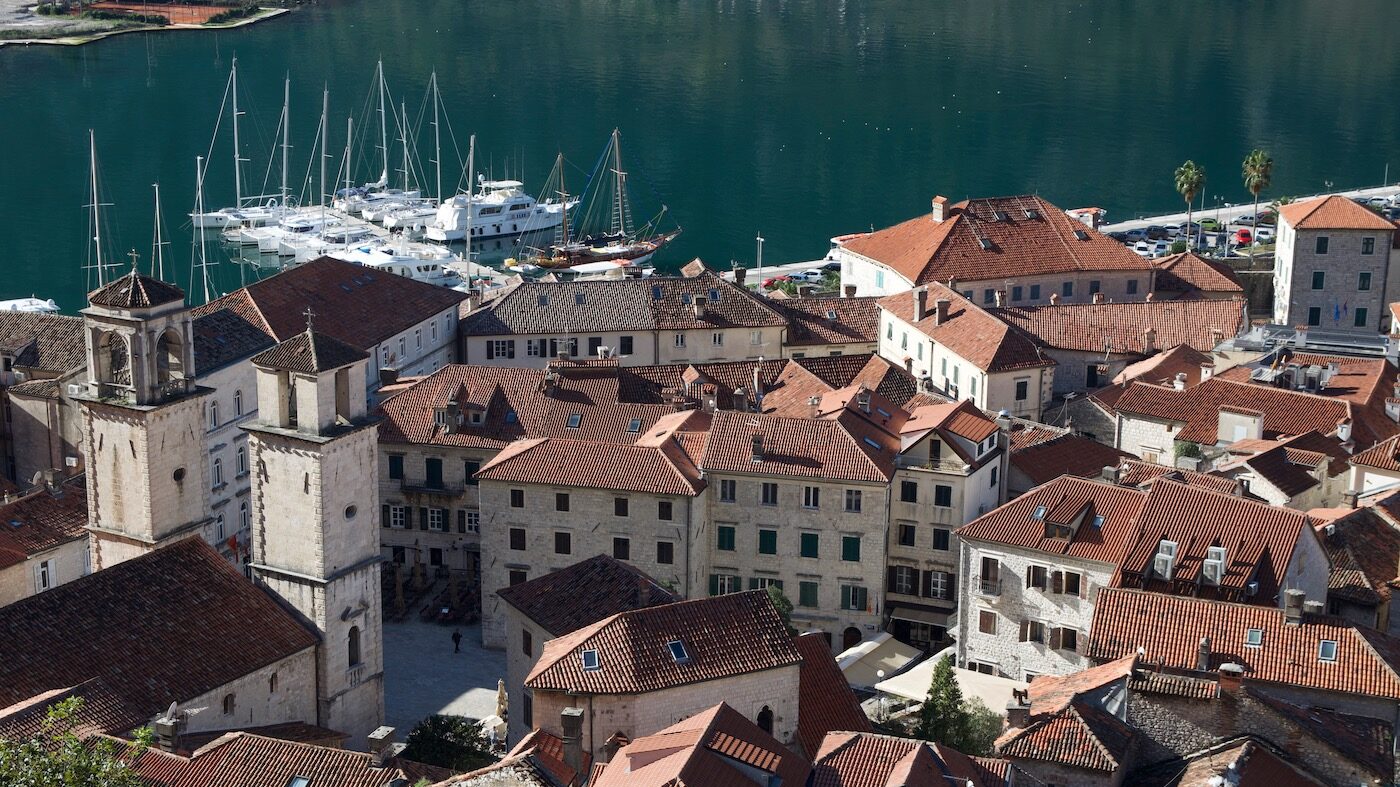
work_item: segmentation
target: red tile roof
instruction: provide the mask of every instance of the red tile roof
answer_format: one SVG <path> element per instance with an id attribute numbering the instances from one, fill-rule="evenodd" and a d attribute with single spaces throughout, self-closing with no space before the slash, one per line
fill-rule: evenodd
<path id="1" fill-rule="evenodd" d="M 1179 469 L 1132 459 L 1125 459 L 1119 466 L 1118 483 L 1124 486 L 1149 489 L 1158 478 L 1166 478 L 1224 494 L 1237 494 L 1239 490 L 1239 483 L 1233 479 L 1207 473 Z"/>
<path id="2" fill-rule="evenodd" d="M 1313 776 L 1286 752 L 1276 748 L 1267 741 L 1250 735 L 1242 738 L 1228 738 L 1200 751 L 1187 754 L 1184 759 L 1175 759 L 1134 771 L 1130 780 L 1137 787 L 1212 787 L 1229 784 L 1239 787 L 1321 787 L 1326 783 Z"/>
<path id="3" fill-rule="evenodd" d="M 697 496 L 706 486 L 698 471 L 681 448 L 668 440 L 666 445 L 651 447 L 592 441 L 551 438 L 518 440 L 481 467 L 477 477 L 481 479 L 513 483 L 566 485 L 585 488 L 648 493 L 662 495 Z"/>
<path id="4" fill-rule="evenodd" d="M 1328 591 L 1329 598 L 1337 598 L 1365 605 L 1378 605 L 1390 599 L 1400 575 L 1400 523 L 1381 504 L 1357 509 L 1316 528 L 1331 561 Z"/>
<path id="5" fill-rule="evenodd" d="M 1066 433 L 1048 440 L 1042 440 L 1024 448 L 1013 449 L 1010 459 L 1011 465 L 1024 474 L 1035 484 L 1043 484 L 1065 474 L 1091 478 L 1099 476 L 1105 467 L 1116 467 L 1121 461 L 1134 458 L 1132 454 L 1081 436 Z"/>
<path id="6" fill-rule="evenodd" d="M 577 773 L 564 759 L 563 740 L 547 731 L 536 729 L 525 735 L 500 761 L 477 770 L 454 776 L 436 784 L 431 787 L 446 787 L 482 785 L 521 787 L 527 786 L 550 787 L 573 784 L 577 776 L 587 777 L 590 771 L 598 773 L 605 763 L 594 763 L 589 752 L 582 752 L 582 766 Z"/>
<path id="7" fill-rule="evenodd" d="M 540 658 L 524 682 L 534 690 L 568 691 L 584 694 L 633 694 L 800 664 L 802 658 L 765 591 L 749 591 L 623 612 L 546 643 Z M 690 657 L 683 663 L 676 662 L 668 648 L 668 642 L 681 641 Z M 584 670 L 580 653 L 595 650 L 601 664 L 597 670 Z"/>
<path id="8" fill-rule="evenodd" d="M 1256 681 L 1400 700 L 1400 642 L 1379 632 L 1347 623 L 1339 618 L 1305 614 L 1300 625 L 1286 624 L 1282 609 L 1105 587 L 1096 598 L 1089 655 L 1096 660 L 1114 659 L 1143 650 L 1143 662 L 1162 662 L 1166 668 L 1191 670 L 1197 667 L 1199 644 L 1207 636 L 1212 646 L 1208 667 L 1212 671 L 1228 661 L 1243 665 L 1246 677 Z M 1336 661 L 1326 662 L 1319 659 L 1319 645 L 1325 640 L 1337 643 Z M 1244 646 L 1247 629 L 1262 630 L 1262 646 L 1255 648 Z"/>
<path id="9" fill-rule="evenodd" d="M 1105 352 L 1150 355 L 1158 348 L 1186 345 L 1201 351 L 1209 351 L 1223 338 L 1235 337 L 1245 325 L 1243 298 L 1216 300 L 1165 300 L 1145 302 L 1116 302 L 1004 308 L 990 310 L 991 315 L 1016 326 L 1049 347 L 1095 353 Z M 1156 331 L 1149 343 L 1148 331 Z"/>
<path id="10" fill-rule="evenodd" d="M 367 353 L 321 332 L 308 329 L 253 357 L 252 362 L 257 365 L 274 369 L 305 374 L 316 374 L 352 364 L 369 357 Z"/>
<path id="11" fill-rule="evenodd" d="M 728 785 L 747 784 L 757 779 L 764 783 L 800 786 L 806 784 L 810 768 L 806 761 L 789 750 L 725 703 L 720 704 L 651 735 L 636 739 L 621 749 L 590 783 L 591 787 L 683 787 L 687 785 Z"/>
<path id="12" fill-rule="evenodd" d="M 88 294 L 88 300 L 91 305 L 122 309 L 140 309 L 153 307 L 176 301 L 183 301 L 185 294 L 179 287 L 142 274 L 134 266 L 129 273 Z"/>
<path id="13" fill-rule="evenodd" d="M 31 739 L 44 734 L 49 713 L 58 703 L 71 698 L 79 698 L 82 703 L 69 719 L 74 734 L 81 738 L 103 733 L 116 734 L 124 733 L 145 725 L 150 721 L 150 710 L 131 706 L 114 693 L 100 678 L 93 678 L 76 686 L 51 690 L 17 702 L 0 710 L 0 739 L 11 741 Z"/>
<path id="14" fill-rule="evenodd" d="M 24 631 L 24 636 L 0 641 L 0 705 L 12 704 L 53 688 L 75 686 L 97 676 L 125 703 L 150 715 L 165 709 L 171 701 L 191 700 L 250 673 L 315 646 L 317 637 L 270 595 L 246 580 L 244 576 L 198 537 L 182 541 L 0 608 L 0 631 Z"/>
<path id="15" fill-rule="evenodd" d="M 1357 453 L 1351 457 L 1350 464 L 1363 467 L 1368 467 L 1393 472 L 1400 472 L 1400 434 L 1397 434 L 1363 451 Z"/>
<path id="16" fill-rule="evenodd" d="M 887 296 L 879 300 L 880 307 L 915 327 L 923 334 L 983 371 L 995 371 L 1052 366 L 1056 363 L 1041 352 L 1034 339 L 1023 331 L 998 318 L 942 284 L 932 283 L 927 286 L 927 313 L 923 320 L 914 321 L 916 292 L 910 291 Z M 947 318 L 940 325 L 935 310 L 936 300 L 945 299 L 951 301 Z"/>
<path id="17" fill-rule="evenodd" d="M 1226 263 L 1204 258 L 1193 252 L 1182 252 L 1158 259 L 1154 263 L 1156 270 L 1155 290 L 1176 292 L 1192 295 L 1224 293 L 1243 294 L 1243 283 L 1234 270 Z"/>
<path id="18" fill-rule="evenodd" d="M 0 311 L 0 346 L 14 357 L 14 366 L 23 369 L 31 369 L 59 374 L 86 366 L 86 348 L 82 318 L 66 315 Z"/>
<path id="19" fill-rule="evenodd" d="M 1093 692 L 1118 681 L 1126 681 L 1135 674 L 1138 659 L 1135 653 L 1113 661 L 1066 675 L 1043 675 L 1031 682 L 1027 690 L 1030 702 L 1030 713 L 1032 717 L 1059 713 L 1069 707 L 1072 702 L 1082 694 Z"/>
<path id="20" fill-rule="evenodd" d="M 715 412 L 700 467 L 707 472 L 730 472 L 837 480 L 887 482 L 893 473 L 894 459 L 899 447 L 899 439 L 847 410 L 834 419 L 793 418 L 737 412 Z M 761 436 L 762 461 L 754 462 L 754 435 Z"/>
<path id="21" fill-rule="evenodd" d="M 83 476 L 62 483 L 52 490 L 41 488 L 0 507 L 0 569 L 17 564 L 33 556 L 71 541 L 85 540 L 88 517 L 85 482 Z"/>
<path id="22" fill-rule="evenodd" d="M 1147 496 L 1142 492 L 1111 484 L 1068 476 L 1062 476 L 1015 499 L 974 520 L 957 531 L 960 538 L 994 542 L 1104 562 L 1116 562 L 1137 536 L 1137 519 Z M 1078 524 L 1069 540 L 1045 537 L 1045 522 L 1068 525 Z M 1035 519 L 1033 515 L 1041 505 L 1045 507 L 1044 521 Z M 1098 528 L 1091 524 L 1097 515 L 1105 518 Z"/>
<path id="23" fill-rule="evenodd" d="M 1360 205 L 1350 199 L 1336 194 L 1315 199 L 1290 203 L 1279 208 L 1280 219 L 1297 229 L 1329 229 L 1394 231 L 1396 226 L 1369 208 Z"/>
<path id="24" fill-rule="evenodd" d="M 1327 434 L 1334 434 L 1338 423 L 1354 414 L 1353 405 L 1346 400 L 1256 384 L 1236 382 L 1218 375 L 1183 391 L 1136 382 L 1131 384 L 1117 400 L 1114 408 L 1121 413 L 1151 417 L 1184 425 L 1176 439 L 1210 445 L 1217 444 L 1220 407 L 1240 407 L 1264 413 L 1263 430 L 1265 436 L 1295 435 L 1314 430 Z M 1354 434 L 1359 444 L 1369 437 L 1361 425 L 1357 423 Z"/>
<path id="25" fill-rule="evenodd" d="M 916 285 L 953 278 L 967 282 L 1094 271 L 1147 271 L 1151 263 L 1119 243 L 1065 214 L 1060 208 L 1037 196 L 1028 195 L 963 201 L 948 207 L 948 216 L 940 222 L 925 214 L 845 243 L 844 249 L 884 264 Z"/>
<path id="26" fill-rule="evenodd" d="M 629 564 L 606 555 L 598 555 L 567 567 L 498 591 L 501 598 L 554 637 L 562 636 L 615 614 L 641 608 L 671 603 L 679 599 L 670 591 L 658 584 L 644 572 Z"/>
<path id="27" fill-rule="evenodd" d="M 1051 762 L 1070 767 L 1114 773 L 1124 766 L 1136 731 L 1120 719 L 1089 703 L 1076 700 L 1060 711 L 1031 722 L 1025 729 L 1010 729 L 996 742 L 999 755 L 1013 761 L 1023 759 Z"/>
<path id="28" fill-rule="evenodd" d="M 1008 433 L 1010 448 L 1013 453 L 1057 438 L 1070 433 L 1067 429 L 1031 422 L 1022 422 L 1018 421 L 1013 423 Z"/>
<path id="29" fill-rule="evenodd" d="M 799 674 L 799 720 L 797 740 L 802 752 L 814 755 L 821 747 L 824 736 L 836 731 L 868 732 L 873 729 L 856 696 L 837 665 L 826 639 L 819 633 L 813 632 L 796 637 L 794 641 L 802 658 L 802 663 Z"/>
<path id="30" fill-rule="evenodd" d="M 815 756 L 810 787 L 943 787 L 947 785 L 968 783 L 982 787 L 1001 784 L 968 758 L 955 750 L 919 740 L 857 731 L 840 731 L 827 735 Z"/>
<path id="31" fill-rule="evenodd" d="M 790 346 L 803 346 L 877 342 L 879 337 L 879 310 L 877 297 L 856 297 L 852 298 L 804 298 L 772 303 L 789 319 L 788 335 L 785 343 Z"/>

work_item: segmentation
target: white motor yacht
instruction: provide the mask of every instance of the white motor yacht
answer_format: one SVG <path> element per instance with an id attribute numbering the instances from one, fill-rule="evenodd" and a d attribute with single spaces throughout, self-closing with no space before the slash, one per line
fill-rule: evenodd
<path id="1" fill-rule="evenodd" d="M 482 180 L 475 195 L 459 194 L 446 201 L 439 207 L 435 219 L 426 227 L 425 236 L 429 240 L 445 242 L 465 239 L 469 223 L 473 241 L 511 236 L 557 228 L 564 219 L 565 205 L 559 202 L 549 201 L 541 203 L 523 190 L 523 182 L 512 180 L 488 181 Z M 578 203 L 570 202 L 569 208 Z"/>
<path id="2" fill-rule="evenodd" d="M 452 287 L 462 284 L 462 276 L 450 266 L 462 263 L 462 258 L 439 246 L 410 242 L 400 236 L 395 239 L 349 246 L 327 252 L 328 256 L 436 285 Z"/>
<path id="3" fill-rule="evenodd" d="M 23 312 L 52 314 L 60 312 L 60 308 L 53 299 L 42 299 L 35 296 L 25 298 L 0 300 L 0 311 Z"/>

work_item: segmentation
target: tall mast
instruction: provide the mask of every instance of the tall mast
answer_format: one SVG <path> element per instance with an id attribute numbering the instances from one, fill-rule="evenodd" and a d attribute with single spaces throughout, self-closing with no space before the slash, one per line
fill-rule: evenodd
<path id="1" fill-rule="evenodd" d="M 163 238 L 161 219 L 161 211 L 160 188 L 159 183 L 153 184 L 154 192 L 154 221 L 153 238 L 152 261 L 155 268 L 154 272 L 157 278 L 164 280 L 165 276 L 163 256 L 163 247 L 166 243 Z"/>
<path id="2" fill-rule="evenodd" d="M 439 122 L 439 108 L 440 98 L 435 69 L 431 76 L 431 82 L 433 98 L 433 112 L 434 144 L 435 154 L 434 158 L 436 186 L 436 201 L 441 204 L 442 200 L 441 154 Z"/>
<path id="3" fill-rule="evenodd" d="M 625 193 L 625 174 L 621 168 L 620 159 L 619 131 L 615 128 L 612 134 L 612 142 L 614 165 L 613 170 L 615 177 L 615 203 L 616 220 L 614 224 L 614 230 L 624 236 L 628 234 L 626 223 L 624 191 Z"/>
<path id="4" fill-rule="evenodd" d="M 239 113 L 237 98 L 237 59 L 234 55 L 232 62 L 232 70 L 231 79 L 233 142 L 234 173 L 236 200 L 234 204 L 235 209 L 242 208 L 241 171 L 241 153 L 239 129 Z"/>
<path id="5" fill-rule="evenodd" d="M 474 168 L 475 135 L 471 134 L 469 140 L 469 150 L 467 166 L 468 170 L 468 181 L 466 209 L 465 250 L 467 261 L 471 262 L 471 253 L 473 222 L 473 204 L 475 175 Z"/>
<path id="6" fill-rule="evenodd" d="M 385 98 L 385 83 L 382 60 L 377 64 L 377 72 L 379 96 L 379 111 L 381 130 L 381 144 L 380 148 L 383 154 L 383 179 L 387 186 L 388 165 L 387 128 Z"/>
<path id="7" fill-rule="evenodd" d="M 204 302 L 208 303 L 211 299 L 205 241 L 205 234 L 202 222 L 192 240 L 197 246 L 197 256 L 203 288 Z M 202 214 L 204 210 L 203 183 L 204 169 L 202 156 L 196 156 L 196 212 Z"/>
<path id="8" fill-rule="evenodd" d="M 567 245 L 569 242 L 569 234 L 568 203 L 569 195 L 565 187 L 565 175 L 563 164 L 562 152 L 558 152 L 555 167 L 559 174 L 559 193 L 561 201 L 561 211 L 562 219 L 561 223 L 562 233 L 562 238 L 561 245 Z"/>
<path id="9" fill-rule="evenodd" d="M 289 112 L 290 80 L 288 73 L 284 81 L 283 130 L 281 172 L 281 204 L 286 208 L 288 197 L 288 177 L 289 137 L 290 116 Z"/>
<path id="10" fill-rule="evenodd" d="M 320 153 L 320 203 L 322 215 L 324 219 L 327 196 L 326 169 L 326 161 L 328 157 L 328 86 L 323 85 L 323 108 L 320 133 L 321 138 Z"/>
<path id="11" fill-rule="evenodd" d="M 97 161 L 94 130 L 89 129 L 90 143 L 91 197 L 91 220 L 95 250 L 97 281 L 99 287 L 106 284 L 100 221 L 100 210 L 101 204 L 99 200 L 97 170 Z"/>
<path id="12" fill-rule="evenodd" d="M 351 150 L 353 131 L 353 117 L 347 117 L 347 136 L 345 156 L 345 180 L 346 194 L 348 195 L 352 187 L 351 174 Z"/>
<path id="13" fill-rule="evenodd" d="M 400 115 L 402 117 L 401 126 L 401 143 L 403 147 L 403 155 L 404 191 L 408 191 L 410 187 L 409 179 L 409 152 L 407 136 L 408 117 L 406 111 L 406 105 L 401 102 Z"/>

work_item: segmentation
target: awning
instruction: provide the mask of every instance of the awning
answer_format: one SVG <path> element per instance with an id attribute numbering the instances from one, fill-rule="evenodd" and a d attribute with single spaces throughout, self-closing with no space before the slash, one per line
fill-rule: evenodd
<path id="1" fill-rule="evenodd" d="M 1026 688 L 1026 683 L 996 676 L 989 675 L 954 667 L 954 675 L 964 698 L 979 697 L 989 708 L 1003 715 L 1014 690 Z M 920 703 L 926 699 L 934 670 L 939 656 L 933 656 L 903 673 L 876 683 L 874 687 L 876 691 Z"/>
<path id="2" fill-rule="evenodd" d="M 947 611 L 925 606 L 900 604 L 893 607 L 891 613 L 891 618 L 913 622 L 946 627 L 951 613 Z"/>

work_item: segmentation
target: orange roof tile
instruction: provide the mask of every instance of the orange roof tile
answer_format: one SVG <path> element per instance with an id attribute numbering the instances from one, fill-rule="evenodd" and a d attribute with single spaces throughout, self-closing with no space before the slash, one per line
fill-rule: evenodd
<path id="1" fill-rule="evenodd" d="M 1000 755 L 1011 760 L 1026 759 L 1050 762 L 1072 767 L 1113 773 L 1124 767 L 1136 731 L 1119 719 L 1094 705 L 1076 700 L 1060 711 L 1034 721 L 1026 729 L 1010 729 L 997 740 L 997 748 Z"/>
<path id="2" fill-rule="evenodd" d="M 866 732 L 872 730 L 871 723 L 860 707 L 859 701 L 838 667 L 826 638 L 819 633 L 813 632 L 796 637 L 794 641 L 802 658 L 802 663 L 799 674 L 799 706 L 798 743 L 804 753 L 813 755 L 820 749 L 824 737 L 835 731 Z"/>
<path id="3" fill-rule="evenodd" d="M 1187 300 L 1015 307 L 989 310 L 991 314 L 1018 327 L 1049 347 L 1098 353 L 1110 348 L 1112 353 L 1151 355 L 1158 348 L 1185 345 L 1204 352 L 1212 349 L 1221 338 L 1235 337 L 1246 324 L 1243 299 Z M 1155 330 L 1155 336 L 1149 345 L 1146 333 Z"/>
<path id="4" fill-rule="evenodd" d="M 891 477 L 899 442 L 897 438 L 849 411 L 844 411 L 833 420 L 781 417 L 738 412 L 715 412 L 700 465 L 707 472 L 731 472 L 858 481 L 885 482 Z M 762 461 L 754 462 L 754 435 L 761 436 Z"/>
<path id="5" fill-rule="evenodd" d="M 1320 198 L 1292 203 L 1279 207 L 1280 219 L 1297 229 L 1329 229 L 1395 231 L 1395 225 L 1368 208 L 1360 205 L 1352 200 L 1338 195 L 1331 195 Z"/>
<path id="6" fill-rule="evenodd" d="M 1179 292 L 1189 294 L 1216 293 L 1243 293 L 1243 284 L 1234 270 L 1226 263 L 1207 259 L 1193 252 L 1182 252 L 1155 260 L 1156 276 L 1155 289 L 1159 291 Z"/>
<path id="7" fill-rule="evenodd" d="M 677 601 L 678 597 L 636 567 L 607 555 L 597 555 L 567 567 L 500 590 L 498 596 L 553 636 L 562 636 L 617 613 Z"/>
<path id="8" fill-rule="evenodd" d="M 553 438 L 540 438 L 515 442 L 483 466 L 476 477 L 481 479 L 514 483 L 566 485 L 585 488 L 648 493 L 662 495 L 696 496 L 705 488 L 698 471 L 678 448 L 669 452 L 662 447 L 647 447 L 604 442 Z"/>
<path id="9" fill-rule="evenodd" d="M 1031 336 L 977 306 L 959 294 L 938 283 L 928 284 L 926 317 L 918 322 L 914 320 L 915 292 L 910 291 L 884 297 L 879 302 L 880 306 L 897 317 L 913 325 L 926 336 L 984 371 L 999 371 L 1055 365 L 1055 361 L 1044 355 Z M 936 302 L 939 298 L 951 301 L 947 319 L 939 325 L 935 309 Z"/>
<path id="10" fill-rule="evenodd" d="M 1114 562 L 1120 559 L 1126 547 L 1135 540 L 1137 532 L 1136 521 L 1147 496 L 1142 492 L 1111 484 L 1068 476 L 1062 476 L 1019 497 L 974 520 L 957 531 L 959 537 L 1012 545 L 1104 562 Z M 1046 538 L 1046 521 L 1066 525 L 1076 525 L 1070 539 Z M 1034 514 L 1042 505 L 1046 509 L 1040 520 Z M 1095 528 L 1093 519 L 1101 515 L 1104 521 Z"/>

